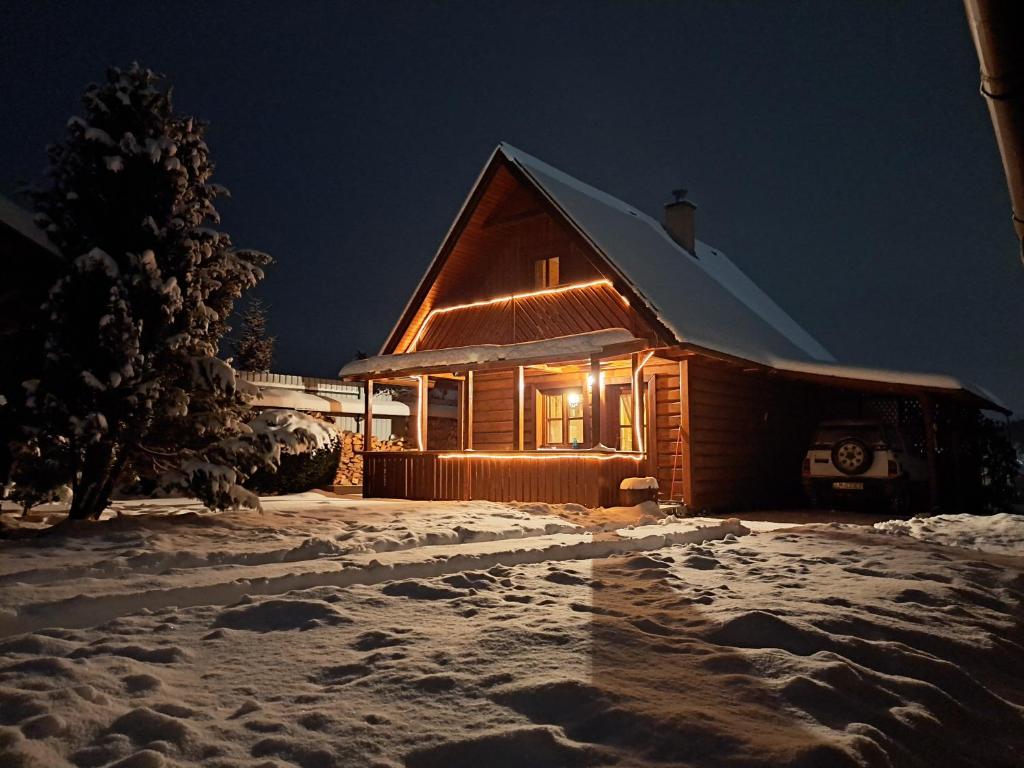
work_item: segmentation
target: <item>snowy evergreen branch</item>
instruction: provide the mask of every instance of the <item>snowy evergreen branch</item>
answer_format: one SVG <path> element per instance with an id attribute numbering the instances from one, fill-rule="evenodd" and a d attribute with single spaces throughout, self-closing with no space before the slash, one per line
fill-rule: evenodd
<path id="1" fill-rule="evenodd" d="M 38 220 L 62 255 L 62 268 L 44 307 L 49 320 L 42 371 L 25 385 L 28 415 L 14 476 L 26 504 L 45 499 L 66 482 L 73 490 L 71 518 L 95 518 L 105 508 L 115 488 L 130 482 L 196 496 L 213 507 L 258 506 L 258 499 L 240 486 L 255 469 L 274 469 L 282 450 L 296 450 L 325 438 L 300 420 L 262 415 L 253 421 L 249 405 L 255 390 L 237 378 L 231 365 L 215 356 L 235 301 L 262 279 L 269 257 L 261 252 L 234 248 L 229 236 L 216 228 L 220 221 L 214 202 L 227 191 L 212 181 L 213 170 L 202 121 L 175 113 L 165 78 L 135 64 L 126 70 L 110 69 L 105 84 L 88 86 L 83 97 L 84 114 L 68 120 L 65 138 L 49 147 L 50 185 L 34 193 Z"/>

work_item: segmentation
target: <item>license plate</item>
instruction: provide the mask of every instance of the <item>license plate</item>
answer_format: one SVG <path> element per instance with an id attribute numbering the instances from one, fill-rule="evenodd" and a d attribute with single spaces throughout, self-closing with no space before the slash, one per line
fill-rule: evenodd
<path id="1" fill-rule="evenodd" d="M 845 482 L 841 481 L 832 483 L 832 488 L 836 490 L 863 490 L 864 486 L 863 482 Z"/>

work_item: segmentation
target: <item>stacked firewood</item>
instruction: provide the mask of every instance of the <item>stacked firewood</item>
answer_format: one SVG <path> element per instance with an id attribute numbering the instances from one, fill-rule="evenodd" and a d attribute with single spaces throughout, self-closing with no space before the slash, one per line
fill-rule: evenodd
<path id="1" fill-rule="evenodd" d="M 341 444 L 339 464 L 335 480 L 335 485 L 361 485 L 363 472 L 362 459 L 361 453 L 364 447 L 364 434 L 345 431 L 340 434 Z M 405 440 L 400 438 L 383 440 L 372 436 L 370 451 L 399 451 L 405 448 Z"/>

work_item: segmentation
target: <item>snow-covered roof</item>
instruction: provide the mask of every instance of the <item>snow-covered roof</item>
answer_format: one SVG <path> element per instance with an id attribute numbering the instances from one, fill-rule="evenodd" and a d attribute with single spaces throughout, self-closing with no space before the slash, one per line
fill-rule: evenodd
<path id="1" fill-rule="evenodd" d="M 946 374 L 900 371 L 870 367 L 844 365 L 836 363 L 820 363 L 780 360 L 773 367 L 781 371 L 820 377 L 866 381 L 936 390 L 963 390 L 987 402 L 999 410 L 1010 411 L 997 397 L 983 387 Z"/>
<path id="2" fill-rule="evenodd" d="M 56 249 L 44 233 L 34 222 L 33 215 L 4 196 L 0 195 L 0 224 L 4 225 L 50 252 L 56 254 Z"/>
<path id="3" fill-rule="evenodd" d="M 832 354 L 780 307 L 719 250 L 698 240 L 693 255 L 676 243 L 657 220 L 610 195 L 587 184 L 504 142 L 495 150 L 521 169 L 592 245 L 615 267 L 678 341 L 786 371 L 822 376 L 949 390 L 964 390 L 1004 410 L 1005 406 L 987 390 L 945 374 L 914 373 L 838 364 Z"/>
<path id="4" fill-rule="evenodd" d="M 254 399 L 252 405 L 263 408 L 288 408 L 300 410 L 358 415 L 362 414 L 364 410 L 362 398 L 357 399 L 325 393 L 317 394 L 291 389 L 272 387 L 261 387 L 259 393 Z M 374 398 L 373 410 L 379 416 L 409 416 L 410 407 L 404 403 L 383 398 Z"/>
<path id="5" fill-rule="evenodd" d="M 695 256 L 676 243 L 658 220 L 512 146 L 502 143 L 496 150 L 521 169 L 615 268 L 681 343 L 687 343 L 771 366 L 779 359 L 834 361 L 834 357 L 717 249 L 697 240 Z"/>
<path id="6" fill-rule="evenodd" d="M 351 361 L 338 372 L 340 377 L 392 374 L 427 369 L 455 368 L 461 366 L 498 362 L 514 363 L 533 360 L 564 361 L 585 359 L 613 345 L 637 340 L 630 331 L 622 328 L 613 328 L 557 338 L 503 345 L 488 344 L 430 350 L 403 354 L 381 355 Z"/>
<path id="7" fill-rule="evenodd" d="M 833 355 L 777 304 L 719 250 L 697 239 L 693 255 L 674 241 L 660 222 L 630 205 L 579 180 L 517 148 L 503 142 L 498 145 L 478 177 L 428 269 L 402 313 L 405 317 L 470 205 L 490 166 L 500 156 L 515 165 L 601 255 L 680 343 L 797 374 L 969 392 L 1001 410 L 1007 410 L 998 398 L 980 387 L 947 375 L 895 371 L 839 364 Z M 401 317 L 390 335 L 394 336 L 401 324 Z"/>

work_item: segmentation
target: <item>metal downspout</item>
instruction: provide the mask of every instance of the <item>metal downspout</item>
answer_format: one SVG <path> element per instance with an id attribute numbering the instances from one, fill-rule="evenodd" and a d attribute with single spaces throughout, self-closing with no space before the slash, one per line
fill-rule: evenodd
<path id="1" fill-rule="evenodd" d="M 1019 0 L 964 0 L 968 21 L 979 59 L 981 79 L 980 90 L 987 103 L 1010 192 L 1013 224 L 1020 244 L 1020 257 L 1024 262 L 1024 3 Z"/>

